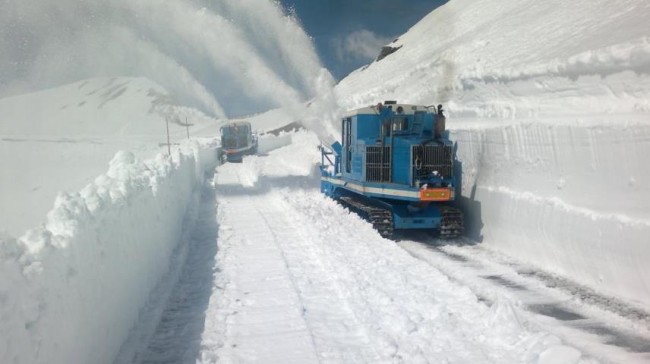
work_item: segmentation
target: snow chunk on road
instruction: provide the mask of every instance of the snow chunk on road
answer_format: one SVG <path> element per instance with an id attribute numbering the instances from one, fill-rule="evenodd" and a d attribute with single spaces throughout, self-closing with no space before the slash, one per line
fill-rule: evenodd
<path id="1" fill-rule="evenodd" d="M 541 354 L 537 363 L 540 364 L 577 364 L 581 362 L 581 353 L 575 349 L 570 347 L 558 345 L 559 346 L 552 347 L 546 350 Z"/>

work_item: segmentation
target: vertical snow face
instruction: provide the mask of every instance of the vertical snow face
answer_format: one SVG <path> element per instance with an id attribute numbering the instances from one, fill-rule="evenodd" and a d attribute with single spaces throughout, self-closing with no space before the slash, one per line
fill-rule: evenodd
<path id="1" fill-rule="evenodd" d="M 68 1 L 39 0 L 31 3 L 13 2 L 6 5 L 0 15 L 0 80 L 3 85 L 0 96 L 4 96 L 67 83 L 90 77 L 127 76 L 146 77 L 160 84 L 183 104 L 195 107 L 216 116 L 257 112 L 280 106 L 295 110 L 299 104 L 315 95 L 316 77 L 322 68 L 312 43 L 295 19 L 285 13 L 279 4 L 267 0 L 171 1 L 148 0 L 140 1 Z"/>
<path id="2" fill-rule="evenodd" d="M 600 291 L 645 305 L 650 302 L 650 270 L 645 262 L 650 256 L 650 248 L 647 243 L 650 232 L 650 171 L 644 158 L 650 151 L 650 127 L 644 124 L 621 121 L 607 125 L 584 126 L 535 123 L 520 123 L 498 128 L 456 130 L 452 133 L 459 146 L 459 157 L 463 164 L 463 195 L 472 200 L 468 213 L 481 216 L 485 243 L 547 270 L 573 278 Z"/>
<path id="3" fill-rule="evenodd" d="M 650 13 L 650 3 L 626 0 L 567 1 L 555 0 L 541 2 L 530 0 L 484 1 L 456 0 L 435 10 L 390 45 L 400 50 L 355 72 L 339 83 L 335 89 L 339 102 L 349 109 L 389 100 L 429 105 L 443 103 L 448 111 L 448 124 L 458 145 L 459 157 L 463 165 L 463 195 L 470 200 L 468 214 L 482 217 L 482 234 L 484 244 L 629 301 L 647 306 L 650 302 L 650 273 L 644 262 L 650 258 L 648 239 L 650 232 L 650 167 L 645 159 L 650 151 L 650 37 L 646 23 Z"/>
<path id="4" fill-rule="evenodd" d="M 0 362 L 7 363 L 109 363 L 115 358 L 123 341 L 150 297 L 150 293 L 167 271 L 171 256 L 178 252 L 185 220 L 192 218 L 191 208 L 196 197 L 196 187 L 202 181 L 204 168 L 214 164 L 214 153 L 202 152 L 196 146 L 175 151 L 171 158 L 160 155 L 155 159 L 139 163 L 131 153 L 120 152 L 111 160 L 109 171 L 78 193 L 60 195 L 43 228 L 30 231 L 17 241 L 0 236 Z"/>

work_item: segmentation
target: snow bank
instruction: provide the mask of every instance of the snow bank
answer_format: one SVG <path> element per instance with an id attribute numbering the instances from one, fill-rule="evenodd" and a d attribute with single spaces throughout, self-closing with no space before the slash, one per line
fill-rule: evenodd
<path id="1" fill-rule="evenodd" d="M 159 155 L 154 159 L 140 162 L 129 152 L 118 152 L 112 160 L 108 171 L 78 193 L 59 195 L 45 225 L 38 229 L 31 230 L 19 239 L 0 237 L 0 363 L 111 363 L 149 298 L 150 293 L 167 271 L 169 259 L 181 241 L 186 212 L 196 197 L 195 191 L 206 169 L 215 163 L 216 151 L 196 143 L 174 150 L 171 157 Z"/>
<path id="2" fill-rule="evenodd" d="M 496 128 L 471 128 L 455 130 L 452 137 L 458 141 L 459 156 L 463 164 L 463 194 L 480 204 L 484 240 L 488 245 L 532 263 L 545 270 L 571 277 L 606 294 L 617 296 L 646 307 L 650 302 L 650 269 L 646 263 L 650 253 L 650 248 L 647 243 L 650 235 L 650 171 L 643 156 L 650 154 L 650 127 L 644 123 L 618 121 L 607 124 L 582 125 L 574 123 L 567 125 L 538 122 L 524 122 Z"/>

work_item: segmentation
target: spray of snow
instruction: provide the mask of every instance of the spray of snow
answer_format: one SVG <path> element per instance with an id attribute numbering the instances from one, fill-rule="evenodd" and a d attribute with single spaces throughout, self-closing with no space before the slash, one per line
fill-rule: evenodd
<path id="1" fill-rule="evenodd" d="M 163 86 L 180 102 L 217 116 L 257 112 L 280 106 L 298 111 L 302 103 L 316 95 L 313 79 L 322 69 L 312 43 L 294 18 L 286 14 L 278 3 L 267 1 L 161 1 L 157 0 L 135 1 L 69 1 L 38 0 L 29 3 L 13 2 L 0 13 L 0 80 L 3 85 L 0 97 L 55 86 L 90 77 L 123 76 L 147 77 Z"/>

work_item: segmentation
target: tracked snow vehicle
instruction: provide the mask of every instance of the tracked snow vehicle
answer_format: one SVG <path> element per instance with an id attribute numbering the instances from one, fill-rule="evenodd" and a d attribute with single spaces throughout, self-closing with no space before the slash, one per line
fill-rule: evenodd
<path id="1" fill-rule="evenodd" d="M 251 124 L 247 122 L 235 122 L 222 126 L 220 130 L 221 134 L 221 140 L 222 152 L 228 162 L 241 162 L 244 155 L 251 155 L 257 153 L 258 143 L 257 136 L 252 131 Z"/>
<path id="2" fill-rule="evenodd" d="M 460 180 L 460 169 L 455 167 L 455 148 L 445 129 L 445 118 L 440 104 L 437 108 L 431 107 L 402 104 L 386 100 L 386 103 L 351 111 L 341 119 L 342 142 L 336 142 L 329 148 L 322 147 L 321 180 L 321 191 L 371 222 L 377 231 L 384 237 L 391 238 L 395 230 L 421 229 L 437 231 L 440 237 L 449 238 L 460 236 L 464 228 L 462 212 L 451 205 L 455 198 Z"/>

